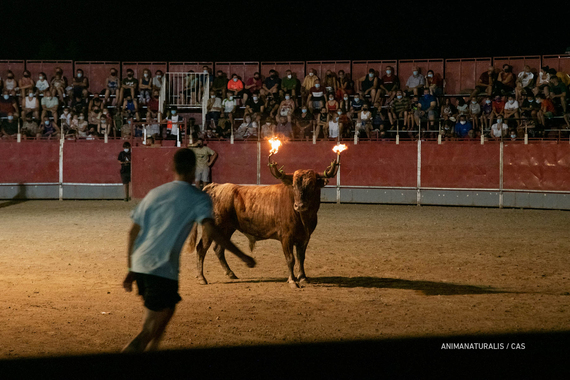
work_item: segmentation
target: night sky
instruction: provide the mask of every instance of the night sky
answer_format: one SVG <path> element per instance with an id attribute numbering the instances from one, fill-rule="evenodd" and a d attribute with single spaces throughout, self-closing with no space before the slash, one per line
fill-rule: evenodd
<path id="1" fill-rule="evenodd" d="M 49 6 L 29 6 L 37 2 L 3 1 L 2 8 L 10 11 L 13 17 L 4 14 L 1 21 L 0 59 L 49 59 L 145 61 L 233 61 L 358 60 L 444 58 L 461 58 L 520 55 L 563 54 L 570 43 L 570 29 L 552 13 L 557 8 L 534 9 L 516 2 L 453 1 L 444 6 L 428 1 L 417 2 L 397 0 L 392 2 L 347 0 L 340 1 L 217 1 L 203 0 L 178 2 L 157 1 L 150 5 L 135 2 L 65 1 L 51 2 Z"/>

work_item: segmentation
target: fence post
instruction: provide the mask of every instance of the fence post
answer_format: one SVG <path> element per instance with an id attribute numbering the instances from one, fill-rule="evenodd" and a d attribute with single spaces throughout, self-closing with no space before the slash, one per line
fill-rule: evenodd
<path id="1" fill-rule="evenodd" d="M 59 201 L 63 201 L 63 156 L 64 138 L 60 138 L 59 155 Z"/>
<path id="2" fill-rule="evenodd" d="M 500 143 L 500 176 L 499 181 L 500 179 L 499 188 L 499 208 L 503 209 L 503 175 L 504 155 L 504 144 L 502 140 Z"/>
<path id="3" fill-rule="evenodd" d="M 417 206 L 421 206 L 421 189 L 420 191 L 421 185 L 421 139 L 418 139 L 417 146 Z"/>
<path id="4" fill-rule="evenodd" d="M 258 138 L 257 145 L 257 185 L 260 185 L 261 167 L 261 142 Z"/>

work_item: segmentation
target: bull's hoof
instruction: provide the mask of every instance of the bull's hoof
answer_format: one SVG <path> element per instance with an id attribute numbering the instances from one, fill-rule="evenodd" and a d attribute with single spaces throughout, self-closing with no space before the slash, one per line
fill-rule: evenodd
<path id="1" fill-rule="evenodd" d="M 299 289 L 299 285 L 296 282 L 292 281 L 293 282 L 288 282 L 291 289 Z"/>
<path id="2" fill-rule="evenodd" d="M 232 272 L 226 274 L 229 279 L 238 279 L 238 277 Z"/>
<path id="3" fill-rule="evenodd" d="M 199 278 L 198 281 L 200 285 L 207 285 L 208 283 L 206 279 L 204 278 Z"/>
<path id="4" fill-rule="evenodd" d="M 302 284 L 306 285 L 310 283 L 310 281 L 305 277 L 299 279 L 299 283 Z"/>

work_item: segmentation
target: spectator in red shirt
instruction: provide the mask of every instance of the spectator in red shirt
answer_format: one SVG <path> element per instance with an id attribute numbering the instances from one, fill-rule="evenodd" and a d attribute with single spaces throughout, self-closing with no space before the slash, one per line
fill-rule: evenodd
<path id="1" fill-rule="evenodd" d="M 515 78 L 512 72 L 512 67 L 506 63 L 503 67 L 503 71 L 498 74 L 497 82 L 496 80 L 495 85 L 495 93 L 498 94 L 505 95 L 510 93 L 514 91 L 515 85 Z"/>
<path id="2" fill-rule="evenodd" d="M 253 77 L 248 79 L 244 87 L 244 93 L 247 93 L 248 97 L 254 94 L 255 93 L 259 93 L 262 88 L 263 84 L 263 83 L 260 77 L 260 73 L 259 72 L 255 72 Z M 246 98 L 243 103 L 245 104 L 245 102 Z"/>
<path id="3" fill-rule="evenodd" d="M 546 118 L 550 119 L 554 117 L 556 113 L 556 109 L 554 105 L 550 99 L 545 97 L 543 94 L 538 94 L 537 101 L 541 106 L 540 110 L 537 114 L 539 120 L 542 126 L 546 126 Z"/>
<path id="4" fill-rule="evenodd" d="M 486 72 L 482 73 L 479 78 L 474 90 L 471 95 L 472 98 L 476 97 L 480 92 L 485 92 L 487 96 L 491 96 L 492 92 L 493 85 L 496 79 L 495 69 L 493 66 L 489 66 Z"/>
<path id="5" fill-rule="evenodd" d="M 248 96 L 244 91 L 244 85 L 240 78 L 234 72 L 230 81 L 228 81 L 227 87 L 228 91 L 233 93 L 234 98 L 239 98 L 239 97 L 243 96 L 243 103 L 247 102 Z"/>
<path id="6" fill-rule="evenodd" d="M 147 107 L 147 119 L 154 118 L 152 119 L 162 120 L 162 116 L 159 111 L 159 94 L 158 90 L 154 90 L 152 96 L 148 102 Z"/>
<path id="7" fill-rule="evenodd" d="M 352 81 L 350 79 L 345 73 L 343 70 L 339 70 L 337 78 L 336 89 L 336 96 L 337 100 L 343 99 L 344 95 L 349 95 L 353 93 L 352 85 Z"/>
<path id="8" fill-rule="evenodd" d="M 493 120 L 499 116 L 503 116 L 504 114 L 505 101 L 504 100 L 501 96 L 496 96 L 494 101 L 492 103 L 492 111 L 489 124 L 491 125 L 493 124 Z"/>
<path id="9" fill-rule="evenodd" d="M 8 89 L 4 88 L 2 95 L 0 99 L 0 117 L 7 117 L 8 113 L 12 113 L 14 115 L 18 115 L 19 111 L 17 102 L 14 97 L 10 96 Z"/>
<path id="10" fill-rule="evenodd" d="M 383 75 L 379 84 L 379 89 L 380 93 L 379 98 L 380 103 L 382 106 L 384 100 L 384 96 L 388 95 L 387 103 L 391 102 L 396 94 L 396 93 L 400 88 L 400 83 L 399 79 L 395 74 L 394 70 L 392 66 L 387 66 L 385 71 L 385 75 Z"/>
<path id="11" fill-rule="evenodd" d="M 308 107 L 313 114 L 315 110 L 319 110 L 324 107 L 325 99 L 325 89 L 321 87 L 320 80 L 316 79 L 314 86 L 310 89 L 309 94 L 307 99 L 307 103 Z"/>
<path id="12" fill-rule="evenodd" d="M 443 93 L 443 81 L 440 75 L 439 74 L 435 74 L 433 70 L 428 70 L 425 80 L 426 80 L 426 88 L 429 88 L 429 91 L 431 95 L 436 96 L 441 96 Z"/>

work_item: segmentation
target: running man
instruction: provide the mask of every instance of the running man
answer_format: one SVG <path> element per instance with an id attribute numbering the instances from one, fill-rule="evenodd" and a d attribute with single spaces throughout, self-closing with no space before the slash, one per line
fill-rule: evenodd
<path id="1" fill-rule="evenodd" d="M 204 231 L 217 243 L 239 257 L 251 268 L 255 266 L 255 260 L 244 253 L 219 231 L 215 226 L 212 214 L 212 203 L 208 195 L 194 187 L 196 156 L 191 149 L 180 149 L 175 154 L 173 160 L 174 181 L 162 185 L 150 191 L 132 213 L 133 224 L 129 233 L 128 252 L 128 273 L 122 285 L 128 293 L 132 291 L 132 283 L 136 281 L 139 295 L 144 299 L 144 319 L 141 332 L 124 348 L 122 352 L 141 352 L 145 350 L 156 350 L 167 325 L 175 311 L 175 306 L 181 299 L 178 293 L 179 260 L 182 247 L 194 223 L 202 224 Z"/>

